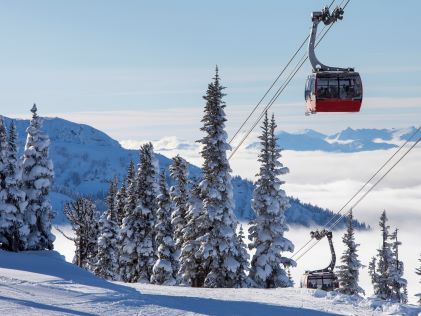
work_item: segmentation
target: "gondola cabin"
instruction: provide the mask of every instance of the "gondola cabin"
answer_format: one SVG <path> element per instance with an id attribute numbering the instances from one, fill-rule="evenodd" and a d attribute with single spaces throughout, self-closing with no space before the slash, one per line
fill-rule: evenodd
<path id="1" fill-rule="evenodd" d="M 309 76 L 306 83 L 305 92 L 305 97 L 307 110 L 309 113 L 326 112 L 359 112 L 362 104 L 363 89 L 360 75 L 356 72 L 351 71 L 347 72 L 339 71 L 322 71 L 320 72 L 316 72 Z"/>
<path id="2" fill-rule="evenodd" d="M 333 272 L 328 271 L 314 272 L 307 271 L 301 278 L 300 287 L 303 288 L 317 289 L 321 289 L 325 291 L 332 291 L 339 288 L 339 284 L 338 280 L 336 276 Z"/>

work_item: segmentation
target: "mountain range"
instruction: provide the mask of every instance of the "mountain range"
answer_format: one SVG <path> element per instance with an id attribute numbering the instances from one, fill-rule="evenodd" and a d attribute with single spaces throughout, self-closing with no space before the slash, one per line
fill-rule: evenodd
<path id="1" fill-rule="evenodd" d="M 121 180 L 126 174 L 128 165 L 131 159 L 137 164 L 139 154 L 138 150 L 131 150 L 123 148 L 120 143 L 99 130 L 87 125 L 74 123 L 60 118 L 44 118 L 43 129 L 51 138 L 50 156 L 54 163 L 55 173 L 54 185 L 51 194 L 54 209 L 57 211 L 56 224 L 65 222 L 62 210 L 64 203 L 70 201 L 80 195 L 89 196 L 96 200 L 99 210 L 103 209 L 102 202 L 107 191 L 109 180 L 116 176 Z M 301 203 L 298 199 L 290 198 L 291 205 L 286 214 L 288 223 L 307 226 L 316 225 L 322 226 L 333 216 L 332 212 L 313 205 Z M 241 220 L 248 220 L 255 217 L 251 204 L 253 185 L 251 181 L 235 176 L 233 180 L 235 206 L 235 215 Z M 29 120 L 15 120 L 18 133 L 18 143 L 21 154 L 24 147 Z M 160 154 L 155 154 L 160 167 L 168 170 L 172 160 Z M 199 167 L 189 164 L 189 176 L 200 177 L 201 171 Z M 367 227 L 362 223 L 355 221 L 356 227 L 363 229 Z M 319 134 L 313 131 L 306 133 L 314 138 Z M 345 223 L 343 220 L 337 228 L 343 227 Z M 5 118 L 6 124 L 10 124 L 11 119 Z"/>
<path id="2" fill-rule="evenodd" d="M 325 134 L 309 129 L 295 133 L 290 133 L 283 131 L 277 133 L 279 146 L 285 150 L 306 151 L 314 151 L 337 152 L 346 153 L 379 150 L 385 150 L 398 147 L 401 142 L 409 139 L 416 130 L 415 126 L 410 128 L 394 129 L 356 129 L 348 128 L 340 132 L 329 135 Z M 255 142 L 247 146 L 248 149 L 255 149 L 259 148 L 259 143 Z"/>

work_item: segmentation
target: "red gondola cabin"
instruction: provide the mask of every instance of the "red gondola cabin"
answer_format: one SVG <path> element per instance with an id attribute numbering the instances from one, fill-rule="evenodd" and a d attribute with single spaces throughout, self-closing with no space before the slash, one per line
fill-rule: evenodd
<path id="1" fill-rule="evenodd" d="M 362 101 L 363 91 L 361 79 L 358 73 L 352 71 L 348 72 L 336 71 L 324 71 L 314 73 L 308 77 L 305 89 L 305 96 L 307 111 L 311 113 L 324 112 L 359 112 L 361 107 Z"/>

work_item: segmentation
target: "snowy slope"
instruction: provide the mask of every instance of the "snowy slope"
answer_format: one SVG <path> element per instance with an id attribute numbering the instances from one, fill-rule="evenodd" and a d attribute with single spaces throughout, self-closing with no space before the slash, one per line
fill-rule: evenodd
<path id="1" fill-rule="evenodd" d="M 116 175 L 121 179 L 126 175 L 126 170 L 130 160 L 138 161 L 138 150 L 129 150 L 124 148 L 116 141 L 101 131 L 87 125 L 75 123 L 58 118 L 44 118 L 43 130 L 49 134 L 51 140 L 50 155 L 53 161 L 55 169 L 55 175 L 53 191 L 50 197 L 52 201 L 53 207 L 57 214 L 54 223 L 63 223 L 65 219 L 62 212 L 64 203 L 80 195 L 88 195 L 97 199 L 99 210 L 103 209 L 101 203 L 108 188 L 108 181 Z M 254 213 L 251 208 L 251 198 L 253 187 L 252 183 L 236 176 L 233 180 L 234 189 L 235 213 L 239 219 L 249 219 L 254 218 Z M 288 213 L 301 214 L 305 216 L 287 216 L 291 224 L 310 225 L 314 223 L 324 225 L 331 215 L 327 210 L 317 210 L 309 205 L 306 206 L 297 201 L 293 201 L 292 206 Z M 26 134 L 25 130 L 29 124 L 29 120 L 16 120 L 18 135 L 18 144 L 22 152 L 25 142 Z M 176 140 L 172 138 L 155 144 L 157 148 L 165 148 L 165 146 L 180 146 L 184 148 L 190 147 L 187 142 L 175 145 Z M 163 155 L 157 154 L 160 168 L 168 169 L 171 160 Z M 190 164 L 189 169 L 190 175 L 199 176 L 200 168 Z M 307 130 L 307 134 L 322 137 L 316 132 Z M 10 119 L 6 118 L 6 123 L 10 124 Z M 197 154 L 196 145 L 192 145 Z"/>
<path id="2" fill-rule="evenodd" d="M 203 289 L 179 287 L 169 287 L 139 284 L 111 283 L 97 278 L 88 272 L 68 263 L 56 252 L 39 252 L 11 253 L 0 250 L 0 315 L 147 315 L 317 315 L 417 315 L 421 310 L 412 305 L 382 305 L 372 300 L 353 300 L 343 296 L 332 296 L 323 291 L 292 288 L 271 290 L 257 289 Z"/>

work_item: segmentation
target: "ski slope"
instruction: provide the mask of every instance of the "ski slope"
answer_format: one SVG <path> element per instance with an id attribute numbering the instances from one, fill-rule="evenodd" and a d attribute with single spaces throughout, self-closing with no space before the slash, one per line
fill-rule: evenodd
<path id="1" fill-rule="evenodd" d="M 256 315 L 336 315 L 340 314 L 351 315 L 419 315 L 421 309 L 411 305 L 387 304 L 383 305 L 374 300 L 360 300 L 338 295 L 334 296 L 323 291 L 292 288 L 268 290 L 260 289 L 203 289 L 183 287 L 169 287 L 144 284 L 124 284 L 117 282 L 107 282 L 78 267 L 65 261 L 63 256 L 56 252 L 41 251 L 37 252 L 13 253 L 0 251 L 0 315 L 79 315 L 83 316 L 94 315 Z"/>

